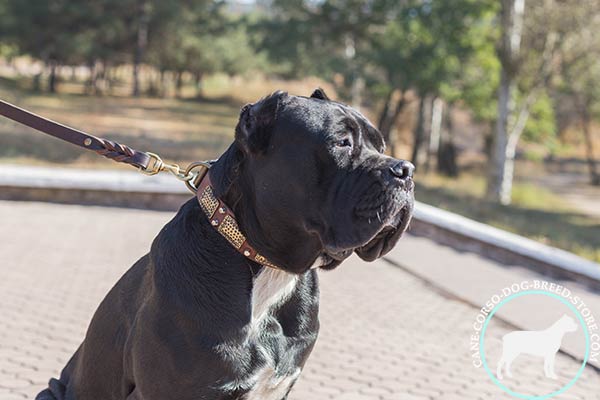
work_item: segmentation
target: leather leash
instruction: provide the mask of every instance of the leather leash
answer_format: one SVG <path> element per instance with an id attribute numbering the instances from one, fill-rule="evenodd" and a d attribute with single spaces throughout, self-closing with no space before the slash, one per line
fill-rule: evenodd
<path id="1" fill-rule="evenodd" d="M 156 153 L 138 151 L 119 143 L 94 136 L 40 116 L 4 101 L 0 99 L 0 114 L 12 120 L 67 142 L 97 153 L 114 161 L 131 165 L 138 168 L 141 172 L 147 175 L 154 175 L 166 170 L 178 179 L 184 181 L 189 190 L 196 194 L 201 207 L 212 225 L 236 250 L 249 259 L 271 268 L 280 269 L 255 250 L 248 242 L 244 234 L 240 230 L 232 210 L 221 200 L 214 195 L 208 171 L 211 165 L 212 161 L 200 161 L 190 164 L 185 170 L 176 164 L 166 164 Z"/>
<path id="2" fill-rule="evenodd" d="M 151 162 L 151 157 L 146 153 L 134 150 L 127 146 L 114 142 L 96 137 L 42 117 L 13 105 L 4 101 L 0 100 L 0 114 L 10 119 L 60 139 L 88 150 L 93 150 L 99 154 L 115 161 L 130 164 L 141 169 L 147 169 Z"/>

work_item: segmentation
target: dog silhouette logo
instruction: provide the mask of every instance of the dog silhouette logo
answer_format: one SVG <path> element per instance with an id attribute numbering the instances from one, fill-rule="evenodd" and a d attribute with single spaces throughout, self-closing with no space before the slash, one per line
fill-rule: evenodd
<path id="1" fill-rule="evenodd" d="M 504 369 L 507 377 L 512 378 L 511 367 L 511 363 L 521 354 L 526 354 L 543 357 L 544 361 L 544 373 L 547 378 L 556 379 L 557 377 L 554 371 L 554 363 L 556 354 L 560 348 L 563 337 L 566 333 L 575 332 L 578 327 L 574 319 L 566 315 L 564 315 L 554 323 L 548 329 L 537 331 L 514 331 L 503 336 L 502 340 L 503 344 L 502 356 L 497 365 L 497 376 L 499 380 L 503 380 L 502 370 Z"/>

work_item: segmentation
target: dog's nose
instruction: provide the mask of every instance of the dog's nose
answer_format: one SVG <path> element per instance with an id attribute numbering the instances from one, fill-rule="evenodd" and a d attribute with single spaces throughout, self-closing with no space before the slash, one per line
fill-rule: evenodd
<path id="1" fill-rule="evenodd" d="M 396 177 L 404 180 L 413 177 L 415 166 L 410 162 L 405 160 L 401 160 L 390 168 L 391 173 Z"/>

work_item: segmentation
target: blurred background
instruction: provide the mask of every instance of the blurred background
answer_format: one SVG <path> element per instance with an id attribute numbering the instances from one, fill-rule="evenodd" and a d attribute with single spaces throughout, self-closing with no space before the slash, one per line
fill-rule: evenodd
<path id="1" fill-rule="evenodd" d="M 332 98 L 357 106 L 383 132 L 391 155 L 412 160 L 417 166 L 416 199 L 575 253 L 595 262 L 600 261 L 600 168 L 596 159 L 600 154 L 600 41 L 597 32 L 600 16 L 600 1 L 592 0 L 397 0 L 253 0 L 236 1 L 176 0 L 0 0 L 0 98 L 90 133 L 162 155 L 165 159 L 182 163 L 217 157 L 231 141 L 240 106 L 278 89 L 306 96 L 321 85 Z M 123 167 L 0 117 L 0 164 L 103 169 Z"/>

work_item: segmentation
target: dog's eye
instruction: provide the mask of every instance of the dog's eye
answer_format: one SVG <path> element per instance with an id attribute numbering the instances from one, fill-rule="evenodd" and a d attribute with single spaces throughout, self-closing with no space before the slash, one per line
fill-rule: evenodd
<path id="1" fill-rule="evenodd" d="M 336 146 L 341 147 L 350 147 L 352 146 L 352 142 L 347 138 L 340 140 L 336 142 Z"/>

